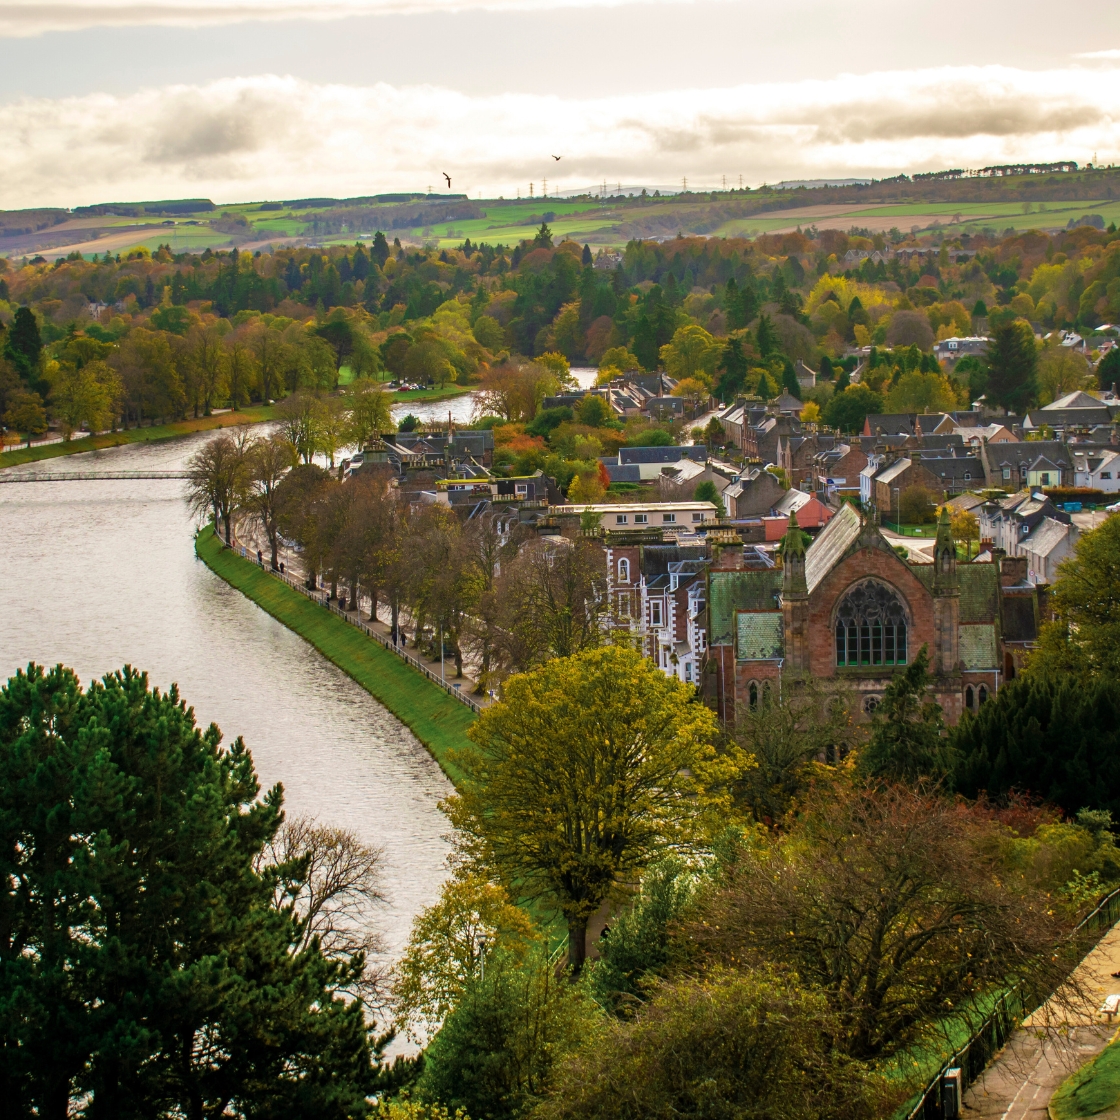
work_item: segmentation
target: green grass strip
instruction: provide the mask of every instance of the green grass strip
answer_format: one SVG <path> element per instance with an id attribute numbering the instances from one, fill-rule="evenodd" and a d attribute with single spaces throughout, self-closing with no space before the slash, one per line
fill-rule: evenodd
<path id="1" fill-rule="evenodd" d="M 198 432 L 246 424 L 253 424 L 275 419 L 277 415 L 275 404 L 242 409 L 211 416 L 143 428 L 137 428 L 85 437 L 39 447 L 13 449 L 0 455 L 0 469 L 75 454 L 125 445 L 178 438 Z"/>
<path id="2" fill-rule="evenodd" d="M 440 688 L 365 633 L 230 549 L 224 547 L 211 526 L 207 526 L 195 540 L 196 554 L 219 576 L 305 640 L 345 672 L 414 732 L 454 784 L 460 777 L 447 752 L 467 745 L 466 732 L 476 717 L 472 710 Z"/>
<path id="3" fill-rule="evenodd" d="M 1072 1120 L 1076 1118 L 1095 1116 L 1120 1104 L 1120 1043 L 1114 1039 L 1104 1050 L 1065 1080 L 1050 1100 L 1049 1111 L 1053 1120 Z"/>

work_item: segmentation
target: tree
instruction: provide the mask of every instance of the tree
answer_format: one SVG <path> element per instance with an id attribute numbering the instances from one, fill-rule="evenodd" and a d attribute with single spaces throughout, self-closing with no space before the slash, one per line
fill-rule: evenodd
<path id="1" fill-rule="evenodd" d="M 1120 680 L 1120 517 L 1112 515 L 1095 529 L 1081 535 L 1075 545 L 1074 555 L 1062 564 L 1051 597 L 1054 620 L 1041 628 L 1039 651 L 1033 655 L 1032 661 L 1052 672 L 1066 672 L 1081 676 L 1096 676 Z"/>
<path id="2" fill-rule="evenodd" d="M 682 978 L 659 987 L 633 1023 L 597 1033 L 556 1075 L 552 1092 L 533 1114 L 539 1120 L 677 1120 L 681 1117 L 712 1120 L 764 1117 L 774 1120 L 870 1120 L 889 1113 L 891 1098 L 879 1077 L 864 1064 L 845 1059 L 829 1043 L 837 1031 L 835 1020 L 822 996 L 775 972 L 761 970 Z"/>
<path id="3" fill-rule="evenodd" d="M 828 1048 L 859 1061 L 882 1061 L 920 1042 L 943 1047 L 944 1017 L 978 1021 L 987 996 L 1004 991 L 1011 975 L 1024 983 L 1026 1002 L 1052 994 L 1081 954 L 1069 936 L 1072 924 L 1044 890 L 1029 886 L 1003 862 L 1002 826 L 981 809 L 966 810 L 943 796 L 890 785 L 851 786 L 845 783 L 823 786 L 804 801 L 796 822 L 769 844 L 741 843 L 730 852 L 711 891 L 695 907 L 696 918 L 686 929 L 695 968 L 776 969 L 824 998 L 832 1025 L 823 1029 Z"/>
<path id="4" fill-rule="evenodd" d="M 1096 371 L 1099 387 L 1106 390 L 1120 382 L 1120 348 L 1114 345 L 1099 361 Z"/>
<path id="5" fill-rule="evenodd" d="M 1081 808 L 1108 810 L 1120 820 L 1120 685 L 1114 678 L 1077 676 L 1033 669 L 1004 684 L 996 694 L 950 732 L 950 742 L 959 759 L 952 778 L 955 788 L 967 797 L 1005 798 L 1015 793 L 1040 798 L 1072 817 Z"/>
<path id="6" fill-rule="evenodd" d="M 979 539 L 979 524 L 975 513 L 952 506 L 947 506 L 950 519 L 950 532 L 954 540 L 965 545 L 966 549 L 966 558 L 971 560 L 971 552 L 972 542 Z"/>
<path id="7" fill-rule="evenodd" d="M 280 420 L 280 431 L 306 465 L 310 464 L 314 456 L 321 448 L 322 439 L 321 424 L 321 412 L 318 406 L 318 399 L 313 395 L 304 391 L 298 391 L 280 402 L 277 410 Z"/>
<path id="8" fill-rule="evenodd" d="M 532 245 L 535 248 L 551 249 L 553 247 L 552 236 L 552 231 L 546 222 L 542 221 L 541 226 L 533 240 Z"/>
<path id="9" fill-rule="evenodd" d="M 756 344 L 760 357 L 765 361 L 780 350 L 780 344 L 774 329 L 772 321 L 768 315 L 762 314 L 759 319 L 756 338 Z"/>
<path id="10" fill-rule="evenodd" d="M 914 782 L 928 778 L 940 780 L 950 773 L 953 767 L 953 755 L 944 736 L 944 722 L 941 707 L 927 695 L 931 682 L 927 649 L 924 645 L 912 662 L 889 683 L 873 717 L 870 739 L 858 756 L 859 771 L 870 778 L 892 782 Z"/>
<path id="11" fill-rule="evenodd" d="M 501 654 L 505 664 L 519 673 L 553 657 L 567 657 L 599 645 L 603 638 L 603 620 L 608 608 L 604 594 L 605 562 L 603 551 L 594 541 L 583 539 L 560 549 L 539 538 L 526 544 L 505 567 L 499 582 L 499 594 L 507 609 L 501 630 Z"/>
<path id="12" fill-rule="evenodd" d="M 188 360 L 191 364 L 199 386 L 204 416 L 210 416 L 213 402 L 226 391 L 227 385 L 228 358 L 222 342 L 222 335 L 218 326 L 195 327 L 188 336 Z"/>
<path id="13" fill-rule="evenodd" d="M 721 518 L 726 517 L 726 510 L 720 494 L 713 480 L 704 480 L 698 484 L 693 494 L 693 500 L 710 502 L 716 506 L 716 515 Z"/>
<path id="14" fill-rule="evenodd" d="M 485 955 L 496 951 L 524 956 L 534 935 L 525 911 L 511 903 L 504 888 L 481 873 L 460 865 L 442 887 L 439 902 L 421 911 L 414 920 L 406 949 L 394 972 L 393 1003 L 397 1024 L 417 1041 L 439 1030 L 448 1014 L 459 1002 L 469 983 L 481 976 Z"/>
<path id="15" fill-rule="evenodd" d="M 1054 345 L 1043 347 L 1038 360 L 1038 377 L 1039 400 L 1044 406 L 1073 391 L 1096 387 L 1096 380 L 1085 357 L 1069 347 Z"/>
<path id="16" fill-rule="evenodd" d="M 121 394 L 121 385 L 115 371 L 103 361 L 93 361 L 79 367 L 66 363 L 60 364 L 52 382 L 51 402 L 54 413 L 58 419 L 65 439 L 69 440 L 75 431 L 87 424 L 92 433 L 110 427 L 116 415 L 117 403 Z"/>
<path id="17" fill-rule="evenodd" d="M 1000 405 L 1012 413 L 1022 414 L 1037 397 L 1037 349 L 1030 325 L 1022 320 L 1014 320 L 996 328 L 986 355 L 987 376 L 987 393 L 991 402 Z"/>
<path id="18" fill-rule="evenodd" d="M 3 350 L 3 356 L 12 363 L 20 377 L 33 386 L 38 381 L 40 359 L 43 347 L 38 321 L 30 307 L 22 306 L 16 309 L 10 329 L 6 333 Z"/>
<path id="19" fill-rule="evenodd" d="M 283 818 L 280 787 L 261 798 L 252 760 L 240 739 L 224 749 L 216 726 L 201 732 L 177 691 L 149 690 L 145 675 L 127 668 L 83 689 L 70 669 L 31 666 L 0 691 L 0 860 L 6 935 L 0 949 L 0 1081 L 11 1114 L 60 1120 L 81 1110 L 91 1117 L 161 1115 L 307 1115 L 342 1118 L 362 1112 L 374 1073 L 361 1005 L 340 997 L 356 970 L 326 958 L 315 943 L 301 944 L 301 926 L 288 904 L 305 881 L 297 864 L 258 872 L 256 864 Z"/>
<path id="20" fill-rule="evenodd" d="M 728 339 L 721 353 L 718 368 L 722 372 L 717 381 L 715 391 L 720 400 L 726 403 L 745 391 L 745 383 L 749 365 L 740 339 L 732 337 Z"/>
<path id="21" fill-rule="evenodd" d="M 228 394 L 231 408 L 236 410 L 250 401 L 250 391 L 256 384 L 258 372 L 253 353 L 236 335 L 230 336 L 226 345 L 227 353 L 226 365 Z"/>
<path id="22" fill-rule="evenodd" d="M 674 333 L 672 340 L 659 351 L 660 361 L 669 375 L 679 380 L 696 379 L 710 383 L 713 377 L 721 355 L 721 348 L 711 334 L 695 323 L 678 328 Z"/>
<path id="23" fill-rule="evenodd" d="M 896 514 L 898 522 L 914 525 L 921 525 L 933 520 L 936 507 L 934 496 L 929 490 L 919 484 L 914 484 L 903 489 L 898 496 Z"/>
<path id="24" fill-rule="evenodd" d="M 362 450 L 374 443 L 381 435 L 392 430 L 391 406 L 389 398 L 379 385 L 365 381 L 358 381 L 354 386 L 348 398 L 349 410 L 349 438 Z"/>
<path id="25" fill-rule="evenodd" d="M 7 426 L 23 433 L 26 437 L 29 448 L 33 437 L 47 430 L 46 413 L 41 399 L 38 393 L 18 390 L 8 396 L 8 407 L 3 418 Z"/>
<path id="26" fill-rule="evenodd" d="M 809 788 L 818 758 L 844 759 L 856 742 L 851 697 L 841 692 L 825 691 L 810 679 L 788 682 L 781 695 L 764 687 L 736 707 L 733 734 L 746 763 L 731 785 L 734 802 L 757 822 L 776 828 Z"/>
<path id="27" fill-rule="evenodd" d="M 887 329 L 886 340 L 887 345 L 895 348 L 917 346 L 924 351 L 930 351 L 934 342 L 934 334 L 928 317 L 924 312 L 912 310 L 898 310 L 892 315 Z"/>
<path id="28" fill-rule="evenodd" d="M 555 1067 L 593 1034 L 601 1014 L 582 989 L 558 977 L 543 948 L 535 945 L 527 956 L 498 949 L 486 952 L 485 970 L 469 981 L 458 1003 L 426 1051 L 424 1069 L 416 1088 L 417 1095 L 490 1120 L 512 1120 L 523 1115 L 548 1092 Z"/>
<path id="29" fill-rule="evenodd" d="M 223 433 L 209 441 L 192 456 L 188 463 L 187 491 L 191 511 L 195 516 L 212 518 L 216 531 L 223 529 L 227 547 L 231 545 L 231 523 L 233 514 L 239 503 L 245 482 L 246 459 L 242 449 L 234 438 L 227 433 Z"/>
<path id="30" fill-rule="evenodd" d="M 868 414 L 882 414 L 884 405 L 883 397 L 863 384 L 855 384 L 836 392 L 826 405 L 823 412 L 825 422 L 843 432 L 850 433 L 861 433 Z"/>
<path id="31" fill-rule="evenodd" d="M 926 413 L 952 411 L 957 407 L 957 397 L 950 380 L 945 374 L 925 373 L 918 370 L 903 373 L 896 385 L 888 392 L 885 408 L 894 413 Z"/>
<path id="32" fill-rule="evenodd" d="M 618 883 L 683 838 L 697 809 L 692 798 L 713 755 L 714 718 L 706 708 L 692 702 L 693 689 L 665 675 L 635 651 L 607 646 L 556 660 L 505 682 L 502 702 L 484 710 L 468 734 L 476 746 L 456 756 L 465 777 L 460 792 L 445 803 L 455 826 L 483 846 L 492 866 L 521 893 L 556 905 L 568 924 L 570 967 L 578 974 L 585 958 L 587 922 Z"/>
<path id="33" fill-rule="evenodd" d="M 244 487 L 239 500 L 241 507 L 256 520 L 269 541 L 271 570 L 278 571 L 280 504 L 280 484 L 297 460 L 293 447 L 282 435 L 274 434 L 253 441 L 248 447 L 245 464 Z"/>

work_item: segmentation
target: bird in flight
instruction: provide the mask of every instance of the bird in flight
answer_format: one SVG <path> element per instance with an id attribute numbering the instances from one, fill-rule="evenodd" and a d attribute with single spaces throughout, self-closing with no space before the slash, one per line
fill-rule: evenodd
<path id="1" fill-rule="evenodd" d="M 555 161 L 559 161 L 562 157 L 558 155 L 552 155 L 552 157 Z"/>
<path id="2" fill-rule="evenodd" d="M 451 186 L 451 177 L 446 173 L 441 173 L 447 182 L 448 189 L 450 190 Z"/>

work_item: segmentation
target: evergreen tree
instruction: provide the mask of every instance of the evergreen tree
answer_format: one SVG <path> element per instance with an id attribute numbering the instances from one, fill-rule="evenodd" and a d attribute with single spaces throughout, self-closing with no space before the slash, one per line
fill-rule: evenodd
<path id="1" fill-rule="evenodd" d="M 746 327 L 747 323 L 744 312 L 742 297 L 734 276 L 727 281 L 724 296 L 724 308 L 728 330 L 737 330 Z"/>
<path id="2" fill-rule="evenodd" d="M 756 343 L 758 351 L 763 360 L 766 360 L 780 349 L 780 342 L 774 330 L 773 325 L 768 315 L 762 314 L 759 320 Z"/>
<path id="3" fill-rule="evenodd" d="M 593 256 L 589 246 L 586 242 L 582 252 L 581 263 L 585 266 L 593 265 Z"/>
<path id="4" fill-rule="evenodd" d="M 745 383 L 748 370 L 748 362 L 744 353 L 741 340 L 737 338 L 729 338 L 722 351 L 719 368 L 722 372 L 716 385 L 716 393 L 720 400 L 727 403 L 745 390 Z"/>
<path id="5" fill-rule="evenodd" d="M 788 358 L 783 358 L 782 388 L 795 398 L 800 399 L 802 390 L 797 380 L 796 373 L 793 364 Z"/>
<path id="6" fill-rule="evenodd" d="M 1029 324 L 1019 319 L 996 327 L 986 357 L 987 372 L 987 393 L 990 403 L 999 404 L 1013 414 L 1022 414 L 1037 397 L 1037 346 Z"/>
<path id="7" fill-rule="evenodd" d="M 550 228 L 546 222 L 542 221 L 541 226 L 533 240 L 532 244 L 534 248 L 545 248 L 549 249 L 553 247 L 552 232 Z"/>
<path id="8" fill-rule="evenodd" d="M 43 345 L 37 320 L 30 307 L 21 305 L 16 311 L 4 345 L 4 356 L 10 361 L 22 378 L 29 382 L 37 382 L 39 374 L 39 363 Z"/>
<path id="9" fill-rule="evenodd" d="M 1108 389 L 1120 383 L 1120 347 L 1114 347 L 1100 360 L 1097 369 L 1098 382 L 1101 389 Z"/>
<path id="10" fill-rule="evenodd" d="M 370 261 L 363 246 L 359 244 L 356 248 L 350 264 L 352 276 L 356 280 L 365 280 L 370 271 Z"/>
<path id="11" fill-rule="evenodd" d="M 83 690 L 71 670 L 31 666 L 0 690 L 0 910 L 5 916 L 5 938 L 0 947 L 0 1086 L 9 1115 L 61 1120 L 80 1106 L 87 1117 L 299 1115 L 327 1118 L 361 1115 L 374 1072 L 360 1003 L 344 1004 L 337 992 L 358 979 L 358 960 L 345 965 L 324 958 L 316 941 L 302 948 L 302 926 L 285 903 L 308 872 L 302 863 L 260 870 L 258 860 L 281 821 L 282 794 L 278 786 L 261 799 L 250 755 L 240 739 L 224 750 L 215 726 L 202 733 L 176 691 L 148 690 L 146 676 L 127 668 Z"/>
<path id="12" fill-rule="evenodd" d="M 390 249 L 386 238 L 383 232 L 379 230 L 375 234 L 372 242 L 370 255 L 372 260 L 377 263 L 378 267 L 383 267 L 390 254 Z"/>
<path id="13" fill-rule="evenodd" d="M 929 777 L 940 779 L 950 772 L 952 753 L 943 737 L 944 724 L 941 707 L 926 695 L 932 679 L 928 669 L 928 650 L 924 645 L 913 661 L 886 688 L 883 699 L 874 713 L 870 740 L 859 754 L 859 770 L 868 777 L 896 781 L 912 782 Z"/>

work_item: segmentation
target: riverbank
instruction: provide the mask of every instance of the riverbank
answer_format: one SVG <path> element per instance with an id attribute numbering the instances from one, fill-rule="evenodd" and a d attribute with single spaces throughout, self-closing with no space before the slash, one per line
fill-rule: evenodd
<path id="1" fill-rule="evenodd" d="M 436 403 L 447 400 L 452 400 L 472 392 L 473 387 L 457 386 L 447 386 L 441 389 L 430 389 L 395 391 L 390 391 L 390 397 L 391 403 L 419 402 L 424 403 Z"/>
<path id="2" fill-rule="evenodd" d="M 220 577 L 313 646 L 360 685 L 415 733 L 454 784 L 460 775 L 448 756 L 451 750 L 467 745 L 466 732 L 475 717 L 472 711 L 364 633 L 233 551 L 225 548 L 209 526 L 196 537 L 195 553 Z"/>
<path id="3" fill-rule="evenodd" d="M 240 410 L 150 427 L 142 427 L 85 437 L 62 443 L 54 443 L 43 447 L 17 448 L 0 454 L 0 469 L 76 454 L 133 444 L 179 438 L 202 431 L 213 430 L 245 424 L 255 424 L 277 419 L 276 405 L 241 408 Z"/>

